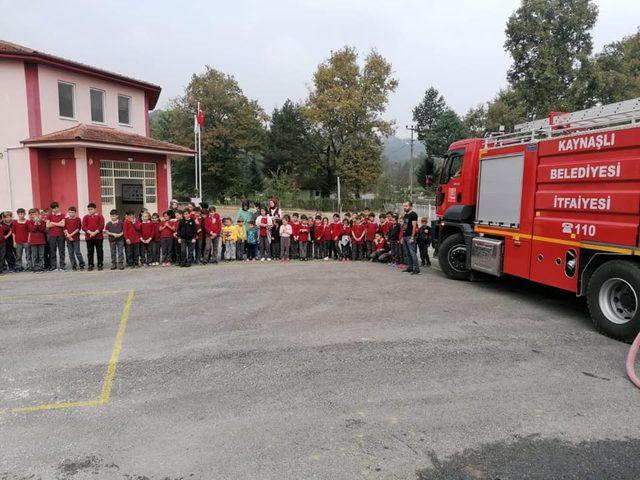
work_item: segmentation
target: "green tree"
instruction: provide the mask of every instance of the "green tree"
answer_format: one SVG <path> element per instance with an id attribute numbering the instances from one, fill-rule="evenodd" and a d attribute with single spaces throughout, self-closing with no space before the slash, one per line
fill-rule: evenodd
<path id="1" fill-rule="evenodd" d="M 413 110 L 413 119 L 418 129 L 418 140 L 424 143 L 426 148 L 429 146 L 425 143 L 427 131 L 432 128 L 437 119 L 447 108 L 445 100 L 438 90 L 433 87 L 431 87 L 426 90 L 423 98 L 419 104 Z"/>
<path id="2" fill-rule="evenodd" d="M 160 139 L 173 141 L 186 145 L 193 144 L 193 119 L 199 101 L 205 114 L 205 120 L 202 130 L 202 152 L 203 196 L 207 198 L 221 198 L 225 196 L 244 196 L 251 192 L 250 169 L 251 158 L 263 152 L 265 140 L 265 130 L 263 125 L 268 118 L 257 102 L 246 97 L 234 78 L 210 67 L 206 67 L 205 73 L 193 75 L 184 95 L 172 101 L 169 112 L 160 116 L 167 121 L 168 129 L 156 124 L 154 128 Z M 193 195 L 193 159 L 173 162 L 172 179 L 175 190 L 184 194 Z"/>
<path id="3" fill-rule="evenodd" d="M 262 173 L 259 168 L 257 160 L 253 158 L 250 163 L 249 170 L 249 175 L 250 179 L 249 184 L 251 191 L 250 193 L 258 193 L 262 191 L 264 186 L 264 178 Z"/>
<path id="4" fill-rule="evenodd" d="M 488 130 L 487 123 L 487 107 L 483 103 L 474 107 L 470 108 L 463 118 L 463 122 L 469 134 L 474 137 L 484 137 Z"/>
<path id="5" fill-rule="evenodd" d="M 545 116 L 551 111 L 571 111 L 589 106 L 592 102 L 587 89 L 592 80 L 592 71 L 589 60 L 592 50 L 592 37 L 590 32 L 597 18 L 599 8 L 590 0 L 522 0 L 521 5 L 507 21 L 505 49 L 512 55 L 513 63 L 507 75 L 512 91 L 520 97 L 528 118 Z"/>
<path id="6" fill-rule="evenodd" d="M 336 175 L 344 177 L 345 187 L 356 195 L 373 186 L 381 170 L 381 158 L 380 137 L 393 133 L 393 124 L 382 119 L 381 115 L 386 110 L 389 94 L 396 90 L 398 82 L 392 75 L 391 65 L 384 57 L 374 50 L 366 55 L 363 66 L 358 64 L 358 54 L 354 48 L 346 47 L 331 53 L 329 59 L 319 65 L 313 76 L 313 83 L 306 105 L 305 113 L 312 124 L 320 140 L 321 154 L 317 167 L 320 174 L 317 187 L 326 196 L 334 189 Z M 359 178 L 360 174 L 367 177 L 363 183 Z"/>
<path id="7" fill-rule="evenodd" d="M 486 129 L 490 132 L 498 132 L 501 126 L 505 126 L 505 131 L 509 132 L 513 130 L 513 126 L 524 121 L 527 119 L 526 108 L 522 100 L 518 93 L 511 89 L 505 89 L 500 91 L 494 99 L 487 105 Z"/>
<path id="8" fill-rule="evenodd" d="M 279 170 L 293 174 L 299 185 L 304 186 L 317 180 L 318 175 L 319 143 L 318 139 L 309 120 L 304 114 L 302 106 L 287 99 L 282 107 L 274 109 L 267 134 L 267 144 L 264 159 L 264 170 L 271 172 Z"/>
<path id="9" fill-rule="evenodd" d="M 416 161 L 417 167 L 415 171 L 416 179 L 418 185 L 424 188 L 426 187 L 426 181 L 427 177 L 435 174 L 435 169 L 434 160 L 432 156 L 424 155 Z"/>
<path id="10" fill-rule="evenodd" d="M 440 156 L 445 155 L 451 143 L 458 140 L 468 137 L 468 131 L 463 122 L 455 111 L 448 108 L 437 117 L 432 126 L 425 134 L 425 140 L 429 155 Z"/>
<path id="11" fill-rule="evenodd" d="M 601 53 L 597 54 L 595 58 L 596 72 L 595 88 L 596 92 L 596 99 L 604 104 L 640 97 L 640 30 L 636 33 L 626 37 L 619 41 L 606 45 Z"/>

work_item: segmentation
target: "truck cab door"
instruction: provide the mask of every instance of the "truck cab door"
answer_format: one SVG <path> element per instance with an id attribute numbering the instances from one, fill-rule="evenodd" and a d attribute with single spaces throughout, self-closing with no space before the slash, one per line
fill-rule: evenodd
<path id="1" fill-rule="evenodd" d="M 463 195 L 463 166 L 465 149 L 448 152 L 442 167 L 439 180 L 439 184 L 436 190 L 436 199 L 437 215 L 442 216 L 450 206 L 462 203 Z"/>

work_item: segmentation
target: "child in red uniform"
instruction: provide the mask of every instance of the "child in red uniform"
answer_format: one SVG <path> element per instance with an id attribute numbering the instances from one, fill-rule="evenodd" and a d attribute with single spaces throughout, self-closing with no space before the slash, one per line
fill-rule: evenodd
<path id="1" fill-rule="evenodd" d="M 299 232 L 300 228 L 299 213 L 293 213 L 291 217 L 291 222 L 292 232 L 290 250 L 290 259 L 299 259 Z"/>
<path id="2" fill-rule="evenodd" d="M 365 240 L 365 258 L 370 259 L 373 253 L 373 242 L 379 226 L 375 221 L 375 213 L 369 213 L 368 220 L 365 226 L 366 231 Z"/>
<path id="3" fill-rule="evenodd" d="M 333 221 L 330 227 L 331 235 L 331 239 L 333 243 L 333 257 L 336 261 L 341 255 L 340 242 L 342 234 L 342 224 L 339 214 L 335 213 L 333 216 Z"/>
<path id="4" fill-rule="evenodd" d="M 64 231 L 65 218 L 60 210 L 58 202 L 52 202 L 50 205 L 50 212 L 45 219 L 46 228 L 48 229 L 48 238 L 50 261 L 50 271 L 64 271 L 65 267 L 65 240 Z M 59 254 L 59 263 L 58 261 Z"/>
<path id="5" fill-rule="evenodd" d="M 83 270 L 85 266 L 84 260 L 80 248 L 80 232 L 82 228 L 82 222 L 77 216 L 77 212 L 76 207 L 72 206 L 68 208 L 68 210 L 64 225 L 64 234 L 66 239 L 69 258 L 72 268 L 74 271 L 78 269 Z"/>
<path id="6" fill-rule="evenodd" d="M 324 245 L 323 241 L 324 231 L 324 227 L 321 216 L 317 215 L 314 222 L 313 234 L 314 248 L 314 259 L 322 259 L 324 256 Z"/>
<path id="7" fill-rule="evenodd" d="M 142 215 L 142 221 L 140 224 L 140 252 L 141 264 L 148 267 L 153 263 L 153 257 L 152 244 L 155 231 L 155 226 L 151 221 L 151 216 L 146 210 Z"/>
<path id="8" fill-rule="evenodd" d="M 162 266 L 170 266 L 172 261 L 173 241 L 173 236 L 175 229 L 174 225 L 173 225 L 169 216 L 169 211 L 165 211 L 161 222 L 159 228 L 162 258 Z"/>
<path id="9" fill-rule="evenodd" d="M 31 270 L 32 267 L 31 262 L 31 256 L 28 241 L 28 237 L 26 213 L 25 208 L 18 208 L 16 212 L 18 216 L 17 220 L 13 222 L 12 226 L 14 239 L 14 246 L 16 250 L 16 267 L 17 271 Z M 25 258 L 26 268 L 23 264 L 23 255 Z"/>
<path id="10" fill-rule="evenodd" d="M 46 241 L 46 234 L 45 236 L 46 227 L 45 222 L 41 220 L 39 211 L 35 208 L 29 209 L 29 220 L 27 221 L 28 241 L 31 253 L 32 261 L 32 268 L 34 272 L 42 272 L 44 268 L 44 253 Z"/>
<path id="11" fill-rule="evenodd" d="M 342 255 L 342 261 L 349 261 L 351 258 L 351 237 L 352 231 L 350 221 L 348 218 L 344 218 L 342 222 L 341 236 L 340 241 L 340 248 Z"/>
<path id="12" fill-rule="evenodd" d="M 389 229 L 388 216 L 388 215 L 384 213 L 380 213 L 379 218 L 379 230 L 382 235 L 386 240 L 387 238 Z"/>
<path id="13" fill-rule="evenodd" d="M 301 224 L 298 233 L 299 249 L 300 261 L 307 261 L 307 252 L 309 237 L 310 229 L 308 224 L 308 220 L 307 216 L 303 214 L 301 217 Z"/>
<path id="14" fill-rule="evenodd" d="M 384 263 L 388 262 L 390 257 L 389 248 L 387 242 L 384 238 L 381 233 L 376 233 L 373 243 L 373 252 L 372 256 L 371 261 L 376 262 L 380 262 Z"/>
<path id="15" fill-rule="evenodd" d="M 0 275 L 4 271 L 4 267 L 6 255 L 7 243 L 8 238 L 13 234 L 11 228 L 2 221 L 0 224 Z"/>
<path id="16" fill-rule="evenodd" d="M 352 258 L 354 261 L 363 259 L 364 241 L 365 241 L 366 229 L 361 220 L 360 216 L 356 215 L 354 219 L 354 223 L 351 228 L 352 230 Z"/>
<path id="17" fill-rule="evenodd" d="M 97 266 L 99 271 L 103 269 L 104 252 L 103 249 L 103 232 L 105 225 L 104 217 L 96 211 L 96 206 L 94 202 L 87 204 L 88 214 L 83 217 L 82 224 L 82 228 L 85 233 L 85 237 L 87 246 L 88 264 L 88 270 L 92 271 L 94 267 L 94 253 L 97 253 Z"/>
<path id="18" fill-rule="evenodd" d="M 127 263 L 130 268 L 135 268 L 140 266 L 140 244 L 141 238 L 140 234 L 141 230 L 141 223 L 136 219 L 133 211 L 128 211 L 126 214 L 126 219 L 124 223 L 123 230 L 126 245 Z"/>
<path id="19" fill-rule="evenodd" d="M 218 263 L 218 253 L 220 241 L 220 236 L 222 229 L 222 225 L 220 217 L 214 206 L 209 207 L 208 216 L 205 220 L 204 229 L 205 227 L 205 241 L 204 262 Z"/>
<path id="20" fill-rule="evenodd" d="M 152 222 L 154 226 L 154 231 L 152 243 L 152 256 L 153 260 L 152 264 L 155 266 L 158 266 L 160 261 L 160 219 L 158 213 L 153 213 L 152 217 Z"/>
<path id="21" fill-rule="evenodd" d="M 324 253 L 324 261 L 329 260 L 331 256 L 332 244 L 332 240 L 331 227 L 328 217 L 324 217 L 322 221 L 323 225 L 323 232 L 322 241 Z"/>

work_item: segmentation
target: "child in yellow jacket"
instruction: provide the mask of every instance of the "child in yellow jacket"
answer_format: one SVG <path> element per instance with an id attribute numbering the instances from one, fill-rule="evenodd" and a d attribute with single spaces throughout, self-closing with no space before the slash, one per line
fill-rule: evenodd
<path id="1" fill-rule="evenodd" d="M 244 225 L 244 218 L 238 218 L 236 228 L 237 235 L 236 248 L 236 259 L 242 261 L 245 257 L 245 244 L 247 232 Z"/>
<path id="2" fill-rule="evenodd" d="M 238 239 L 238 230 L 236 226 L 232 224 L 232 219 L 228 217 L 223 220 L 222 237 L 225 247 L 224 260 L 231 261 L 236 259 L 236 243 Z"/>

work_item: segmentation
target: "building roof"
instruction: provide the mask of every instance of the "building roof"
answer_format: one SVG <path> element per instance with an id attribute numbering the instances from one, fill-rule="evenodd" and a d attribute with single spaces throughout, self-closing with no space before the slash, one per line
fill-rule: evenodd
<path id="1" fill-rule="evenodd" d="M 0 58 L 11 58 L 45 64 L 59 68 L 70 70 L 96 77 L 110 80 L 144 90 L 147 94 L 149 103 L 148 106 L 150 110 L 155 108 L 157 102 L 161 91 L 161 87 L 157 85 L 81 63 L 39 51 L 9 42 L 0 39 Z"/>
<path id="2" fill-rule="evenodd" d="M 84 146 L 99 148 L 110 148 L 117 147 L 122 150 L 137 150 L 186 156 L 193 156 L 196 152 L 189 148 L 167 142 L 136 134 L 124 132 L 114 128 L 81 124 L 78 124 L 70 128 L 35 137 L 29 138 L 22 141 L 25 146 L 39 147 Z"/>

